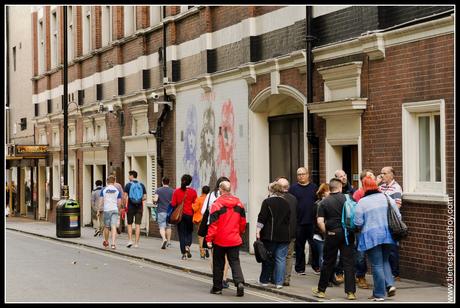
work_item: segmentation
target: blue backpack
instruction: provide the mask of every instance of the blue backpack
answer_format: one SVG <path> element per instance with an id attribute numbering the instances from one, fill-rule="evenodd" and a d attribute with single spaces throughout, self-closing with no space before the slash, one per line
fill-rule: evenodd
<path id="1" fill-rule="evenodd" d="M 342 227 L 344 230 L 346 242 L 347 245 L 349 245 L 348 237 L 348 233 L 349 231 L 353 231 L 355 228 L 354 221 L 355 211 L 357 204 L 348 194 L 345 194 L 346 200 L 343 206 L 342 213 L 342 217 L 341 224 L 342 222 Z"/>
<path id="2" fill-rule="evenodd" d="M 131 204 L 137 206 L 142 204 L 143 192 L 142 185 L 137 181 L 136 181 L 131 182 L 131 183 L 128 196 L 129 196 L 129 200 Z"/>

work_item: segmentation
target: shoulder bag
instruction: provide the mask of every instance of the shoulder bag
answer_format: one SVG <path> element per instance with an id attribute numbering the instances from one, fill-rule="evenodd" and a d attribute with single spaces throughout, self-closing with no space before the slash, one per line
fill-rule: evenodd
<path id="1" fill-rule="evenodd" d="M 187 190 L 186 190 L 183 201 L 182 201 L 180 205 L 176 206 L 176 207 L 172 213 L 170 219 L 170 224 L 177 224 L 181 222 L 183 213 L 183 206 L 186 198 L 187 192 Z"/>
<path id="2" fill-rule="evenodd" d="M 403 222 L 401 218 L 399 218 L 396 212 L 391 205 L 390 201 L 388 196 L 384 194 L 387 200 L 388 207 L 387 211 L 388 225 L 392 238 L 396 241 L 400 241 L 402 239 L 407 237 L 408 233 L 408 229 L 407 225 Z"/>

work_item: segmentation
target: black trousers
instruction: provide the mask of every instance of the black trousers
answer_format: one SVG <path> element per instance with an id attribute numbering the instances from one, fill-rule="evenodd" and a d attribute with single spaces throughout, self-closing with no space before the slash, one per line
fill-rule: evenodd
<path id="1" fill-rule="evenodd" d="M 187 246 L 191 246 L 192 242 L 193 227 L 192 216 L 187 215 L 183 214 L 181 222 L 179 222 L 177 226 L 179 235 L 181 253 L 185 255 L 186 251 L 185 247 Z"/>
<path id="2" fill-rule="evenodd" d="M 319 291 L 324 292 L 328 286 L 328 283 L 333 272 L 337 257 L 337 253 L 339 249 L 343 262 L 343 266 L 345 282 L 345 292 L 356 292 L 355 277 L 355 270 L 354 263 L 355 265 L 354 244 L 354 233 L 349 233 L 348 237 L 349 241 L 349 245 L 346 245 L 344 233 L 342 229 L 337 229 L 332 232 L 328 231 L 326 235 L 324 247 L 324 259 L 319 281 L 318 288 Z"/>
<path id="3" fill-rule="evenodd" d="M 295 272 L 304 272 L 305 270 L 306 259 L 305 256 L 305 245 L 308 240 L 309 246 L 309 250 L 312 255 L 312 262 L 311 267 L 314 269 L 319 269 L 318 258 L 319 260 L 319 255 L 313 241 L 313 224 L 308 224 L 304 225 L 297 225 L 296 231 L 295 248 L 295 255 L 296 253 L 295 260 L 296 258 L 295 265 Z"/>
<path id="4" fill-rule="evenodd" d="M 244 279 L 243 274 L 240 263 L 239 256 L 239 246 L 228 247 L 224 247 L 216 245 L 213 245 L 213 288 L 216 290 L 222 290 L 223 286 L 222 286 L 224 266 L 225 264 L 225 255 L 227 255 L 227 258 L 232 271 L 232 277 L 236 287 L 240 283 L 244 283 Z"/>

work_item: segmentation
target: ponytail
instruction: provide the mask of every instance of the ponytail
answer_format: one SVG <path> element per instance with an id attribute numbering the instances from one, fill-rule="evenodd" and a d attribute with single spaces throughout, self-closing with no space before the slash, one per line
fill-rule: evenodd
<path id="1" fill-rule="evenodd" d="M 186 187 L 191 184 L 192 180 L 192 176 L 188 174 L 184 174 L 181 178 L 181 185 L 180 189 L 184 191 L 186 191 Z"/>

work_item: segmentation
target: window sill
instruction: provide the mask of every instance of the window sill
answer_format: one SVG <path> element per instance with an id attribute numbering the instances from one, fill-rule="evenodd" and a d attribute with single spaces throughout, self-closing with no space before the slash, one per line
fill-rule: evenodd
<path id="1" fill-rule="evenodd" d="M 447 205 L 449 202 L 449 197 L 447 194 L 425 193 L 406 193 L 406 191 L 403 195 L 402 199 L 404 203 L 404 201 L 415 202 L 423 204 L 436 204 Z"/>

